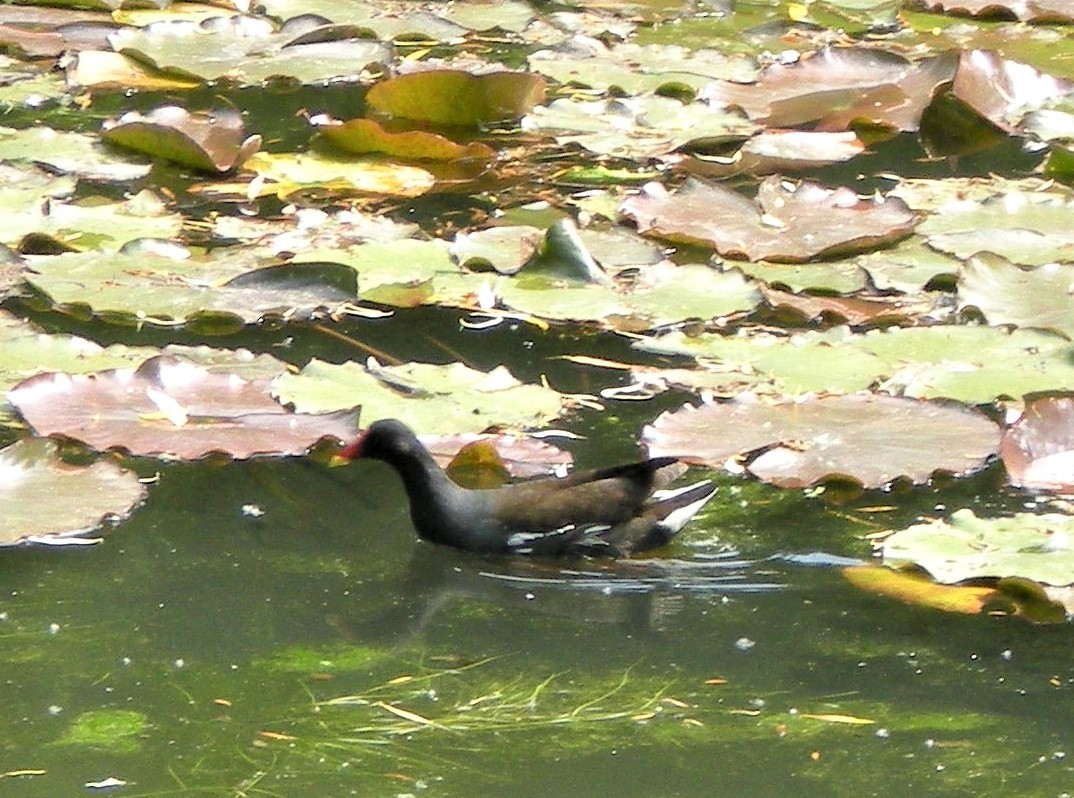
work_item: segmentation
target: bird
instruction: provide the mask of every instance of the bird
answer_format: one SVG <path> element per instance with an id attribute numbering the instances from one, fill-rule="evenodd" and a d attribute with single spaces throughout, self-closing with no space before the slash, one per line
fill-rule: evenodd
<path id="1" fill-rule="evenodd" d="M 421 539 L 477 553 L 563 556 L 623 557 L 667 544 L 717 491 L 707 479 L 681 488 L 667 489 L 663 487 L 686 470 L 675 457 L 661 457 L 558 477 L 534 479 L 487 489 L 468 489 L 453 482 L 410 428 L 397 419 L 383 419 L 374 422 L 356 440 L 342 448 L 338 456 L 344 460 L 369 459 L 385 462 L 401 477 L 409 503 L 411 520 Z"/>

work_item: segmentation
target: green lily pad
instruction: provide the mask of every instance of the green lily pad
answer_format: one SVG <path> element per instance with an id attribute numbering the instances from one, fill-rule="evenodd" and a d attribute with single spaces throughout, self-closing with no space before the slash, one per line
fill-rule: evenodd
<path id="1" fill-rule="evenodd" d="M 595 38 L 575 37 L 556 49 L 540 50 L 530 55 L 528 61 L 530 68 L 559 82 L 589 87 L 603 91 L 616 88 L 627 94 L 641 94 L 669 86 L 681 86 L 696 91 L 712 80 L 720 78 L 742 83 L 752 80 L 757 76 L 757 65 L 753 59 L 712 49 L 689 49 L 675 45 L 638 45 L 628 42 L 610 48 Z"/>
<path id="2" fill-rule="evenodd" d="M 245 162 L 244 167 L 266 181 L 259 193 L 263 196 L 274 195 L 284 198 L 301 191 L 347 193 L 365 193 L 411 197 L 422 195 L 434 185 L 434 176 L 427 171 L 414 166 L 356 159 L 315 151 L 301 153 L 257 153 Z M 237 184 L 228 193 L 244 195 L 249 191 L 249 184 Z M 217 192 L 228 191 L 228 186 L 215 188 Z"/>
<path id="3" fill-rule="evenodd" d="M 1074 229 L 1070 225 L 1074 202 L 1055 191 L 1038 195 L 1025 192 L 1013 192 L 1000 196 L 989 197 L 983 201 L 956 200 L 940 207 L 937 213 L 931 214 L 918 227 L 917 232 L 925 237 L 931 247 L 964 259 L 981 252 L 990 252 L 1022 265 L 1039 265 L 1055 261 L 1074 260 Z"/>
<path id="4" fill-rule="evenodd" d="M 47 371 L 89 372 L 139 363 L 159 351 L 151 347 L 130 347 L 117 344 L 105 347 L 81 337 L 62 334 L 46 334 L 38 328 L 4 312 L 0 312 L 0 391 L 5 391 L 28 377 Z"/>
<path id="5" fill-rule="evenodd" d="M 67 131 L 59 131 L 46 127 L 33 127 L 25 129 L 0 128 L 0 157 L 7 161 L 41 164 L 46 164 L 56 171 L 94 180 L 125 182 L 133 181 L 148 175 L 153 167 L 150 162 L 116 151 L 101 143 L 99 137 Z"/>
<path id="6" fill-rule="evenodd" d="M 721 271 L 707 265 L 695 264 L 678 265 L 668 262 L 662 262 L 641 268 L 637 279 L 629 292 L 602 285 L 578 285 L 537 275 L 527 276 L 525 270 L 517 277 L 497 283 L 494 290 L 504 305 L 519 312 L 548 319 L 596 322 L 623 331 L 642 331 L 693 319 L 710 320 L 752 310 L 761 300 L 760 293 L 751 282 L 736 270 Z"/>
<path id="7" fill-rule="evenodd" d="M 976 306 L 993 325 L 1005 324 L 1055 330 L 1074 338 L 1074 307 L 1070 299 L 1070 289 L 1074 279 L 1074 263 L 1048 263 L 1032 269 L 1020 268 L 1002 257 L 985 253 L 969 259 L 961 269 L 958 283 L 960 306 Z"/>
<path id="8" fill-rule="evenodd" d="M 1066 586 L 1074 582 L 1074 517 L 1055 513 L 1034 514 L 1020 513 L 1008 518 L 978 518 L 971 509 L 960 509 L 947 518 L 914 525 L 884 538 L 881 550 L 887 564 L 913 563 L 925 569 L 939 582 L 950 584 L 976 579 L 1019 577 L 1054 586 Z"/>
<path id="9" fill-rule="evenodd" d="M 766 393 L 793 395 L 810 392 L 852 392 L 877 384 L 890 393 L 917 398 L 950 398 L 975 404 L 990 402 L 1002 396 L 1017 399 L 1033 391 L 1074 390 L 1074 346 L 1063 337 L 1042 331 L 1024 330 L 1008 331 L 993 327 L 944 325 L 935 327 L 899 328 L 856 334 L 837 328 L 822 333 L 806 332 L 783 337 L 763 334 L 733 337 L 707 333 L 691 337 L 676 332 L 635 342 L 636 348 L 663 354 L 677 354 L 715 362 L 717 370 L 760 375 L 771 383 L 755 386 Z"/>
<path id="10" fill-rule="evenodd" d="M 748 337 L 734 337 L 712 334 L 689 336 L 677 331 L 654 338 L 642 339 L 635 343 L 635 348 L 662 354 L 679 354 L 714 362 L 714 371 L 727 375 L 733 385 L 745 375 L 757 382 L 767 379 L 771 382 L 764 392 L 793 396 L 808 393 L 848 393 L 869 388 L 885 370 L 884 363 L 875 356 L 858 348 L 845 345 L 846 333 L 802 333 L 786 338 L 756 332 Z"/>
<path id="11" fill-rule="evenodd" d="M 23 544 L 71 545 L 98 542 L 85 536 L 97 534 L 128 516 L 145 498 L 146 488 L 134 473 L 121 468 L 110 460 L 100 460 L 87 466 L 71 466 L 58 457 L 58 445 L 53 441 L 31 437 L 0 450 L 0 497 L 6 510 L 0 517 L 0 546 Z M 41 508 L 48 506 L 48 512 L 41 512 Z"/>
<path id="12" fill-rule="evenodd" d="M 872 332 L 855 341 L 860 348 L 882 359 L 886 364 L 886 381 L 881 387 L 893 393 L 922 398 L 950 398 L 975 404 L 986 403 L 1001 397 L 1016 399 L 1033 392 L 1074 389 L 1074 346 L 1061 336 L 1034 330 L 1006 330 L 980 326 L 939 326 L 928 328 L 906 328 Z"/>
<path id="13" fill-rule="evenodd" d="M 352 78 L 368 64 L 386 64 L 390 59 L 390 45 L 380 41 L 345 37 L 334 39 L 330 26 L 324 29 L 323 38 L 310 33 L 318 24 L 285 26 L 279 30 L 269 19 L 243 15 L 230 16 L 214 16 L 199 23 L 191 21 L 161 21 L 138 28 L 124 28 L 110 38 L 114 50 L 184 78 L 196 78 L 203 81 L 226 80 L 251 86 L 273 77 L 286 77 L 307 84 L 343 77 Z"/>
<path id="14" fill-rule="evenodd" d="M 339 121 L 325 115 L 316 115 L 309 120 L 323 138 L 339 149 L 356 154 L 380 153 L 408 160 L 454 161 L 472 160 L 484 163 L 491 161 L 496 154 L 490 146 L 478 142 L 463 145 L 438 134 L 419 130 L 392 132 L 386 130 L 374 120 L 361 118 Z"/>
<path id="15" fill-rule="evenodd" d="M 215 315 L 222 324 L 230 319 L 230 327 L 256 322 L 268 315 L 289 315 L 297 311 L 306 315 L 316 309 L 337 307 L 355 298 L 354 275 L 348 272 L 353 284 L 348 288 L 339 285 L 339 276 L 328 265 L 319 271 L 308 265 L 280 265 L 261 269 L 255 252 L 220 250 L 217 255 L 193 256 L 189 251 L 173 247 L 161 248 L 130 247 L 119 253 L 70 253 L 36 260 L 26 280 L 60 306 L 88 308 L 95 313 L 166 325 L 193 319 L 199 315 Z"/>
<path id="16" fill-rule="evenodd" d="M 456 69 L 424 69 L 387 80 L 372 86 L 366 98 L 370 106 L 392 116 L 435 124 L 470 127 L 520 118 L 544 98 L 546 83 L 540 76 L 520 72 L 498 71 L 475 74 Z"/>
<path id="17" fill-rule="evenodd" d="M 297 374 L 284 374 L 272 381 L 272 392 L 279 400 L 306 412 L 320 412 L 361 405 L 363 425 L 380 418 L 399 418 L 422 433 L 480 432 L 490 427 L 501 426 L 518 429 L 545 426 L 568 407 L 568 398 L 547 387 L 519 383 L 504 366 L 488 372 L 477 371 L 459 363 L 440 365 L 415 362 L 397 366 L 382 366 L 371 359 L 366 365 L 355 363 L 333 364 L 314 359 Z"/>
<path id="18" fill-rule="evenodd" d="M 82 251 L 89 250 L 111 253 L 140 239 L 172 238 L 178 235 L 183 225 L 183 217 L 178 213 L 172 212 L 159 196 L 147 189 L 119 202 L 99 197 L 85 197 L 77 201 L 51 203 L 44 218 L 26 233 L 53 243 L 49 249 Z"/>
<path id="19" fill-rule="evenodd" d="M 745 140 L 757 130 L 756 126 L 735 112 L 715 110 L 700 102 L 686 104 L 671 98 L 651 95 L 594 101 L 559 98 L 548 105 L 536 107 L 522 122 L 523 130 L 554 136 L 559 144 L 575 143 L 592 153 L 632 159 L 647 158 L 669 153 L 679 148 Z"/>

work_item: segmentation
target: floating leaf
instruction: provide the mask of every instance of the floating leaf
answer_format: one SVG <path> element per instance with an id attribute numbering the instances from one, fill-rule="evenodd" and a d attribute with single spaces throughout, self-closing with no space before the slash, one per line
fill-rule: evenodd
<path id="1" fill-rule="evenodd" d="M 969 409 L 936 403 L 861 394 L 850 396 L 831 396 L 778 404 L 743 401 L 687 407 L 662 414 L 642 435 L 652 457 L 669 455 L 712 466 L 720 466 L 729 458 L 764 450 L 746 466 L 756 477 L 781 487 L 804 488 L 829 479 L 851 479 L 868 488 L 884 487 L 900 477 L 924 484 L 936 470 L 964 476 L 982 468 L 998 449 L 999 429 L 982 414 Z"/>
<path id="2" fill-rule="evenodd" d="M 1028 3 L 1023 0 L 917 0 L 917 4 L 929 9 L 940 10 L 949 13 L 988 16 L 1003 11 L 1024 22 L 1074 22 L 1074 11 L 1069 6 L 1067 0 L 1034 0 Z"/>
<path id="3" fill-rule="evenodd" d="M 207 113 L 192 113 L 181 107 L 168 105 L 155 108 L 146 113 L 129 112 L 116 119 L 105 122 L 102 128 L 102 137 L 111 143 L 207 172 L 226 172 L 240 165 L 259 149 L 261 142 L 260 135 L 247 136 L 242 115 L 232 108 L 223 107 Z"/>
<path id="4" fill-rule="evenodd" d="M 445 69 L 429 69 L 395 77 L 377 84 L 369 90 L 366 99 L 372 108 L 393 116 L 435 124 L 468 127 L 520 118 L 544 98 L 546 83 L 540 76 L 526 73 L 501 71 L 475 75 L 461 70 Z"/>
<path id="5" fill-rule="evenodd" d="M 17 161 L 45 164 L 60 173 L 77 175 L 87 179 L 126 182 L 148 176 L 153 165 L 123 153 L 118 153 L 101 144 L 98 137 L 67 131 L 59 131 L 46 127 L 33 127 L 21 130 L 0 127 L 0 157 L 7 161 Z"/>
<path id="6" fill-rule="evenodd" d="M 1005 432 L 1001 445 L 1001 454 L 1011 483 L 1032 489 L 1074 492 L 1074 397 L 1044 397 L 1029 401 L 1020 417 Z"/>
<path id="7" fill-rule="evenodd" d="M 1003 57 L 997 53 L 977 49 L 961 53 L 951 90 L 954 96 L 972 108 L 984 118 L 1009 133 L 1018 133 L 1020 123 L 1027 112 L 1036 110 L 1070 94 L 1072 87 L 1070 83 L 1041 73 L 1032 67 Z"/>
<path id="8" fill-rule="evenodd" d="M 245 170 L 253 172 L 265 181 L 257 193 L 261 196 L 275 195 L 283 199 L 302 191 L 309 191 L 319 194 L 326 192 L 347 193 L 365 193 L 411 197 L 418 196 L 429 190 L 436 183 L 433 175 L 421 168 L 394 163 L 377 163 L 352 159 L 318 152 L 296 153 L 271 153 L 259 152 L 244 164 Z M 206 187 L 208 192 L 245 196 L 249 194 L 250 184 L 240 184 Z"/>
<path id="9" fill-rule="evenodd" d="M 8 392 L 8 399 L 39 435 L 61 435 L 79 440 L 98 450 L 121 448 L 139 455 L 158 455 L 189 459 L 220 451 L 239 459 L 261 454 L 303 454 L 323 437 L 332 436 L 342 440 L 352 437 L 356 427 L 356 412 L 313 415 L 288 411 L 268 394 L 268 380 L 249 381 L 235 375 L 211 372 L 199 366 L 166 357 L 155 357 L 136 368 L 115 369 L 88 375 L 45 373 L 26 380 Z"/>
<path id="10" fill-rule="evenodd" d="M 331 26 L 322 26 L 311 16 L 279 29 L 267 18 L 244 15 L 216 15 L 199 22 L 172 20 L 156 22 L 140 28 L 126 28 L 113 34 L 109 39 L 115 51 L 184 78 L 196 77 L 202 81 L 227 80 L 250 86 L 273 77 L 288 77 L 307 84 L 343 77 L 355 79 L 368 64 L 386 64 L 392 57 L 389 43 L 341 34 Z"/>
<path id="11" fill-rule="evenodd" d="M 874 48 L 827 48 L 792 63 L 774 63 L 765 68 L 754 84 L 721 80 L 708 85 L 700 96 L 711 103 L 743 108 L 751 119 L 771 127 L 795 127 L 815 123 L 816 129 L 831 131 L 848 129 L 852 123 L 863 121 L 907 131 L 916 131 L 921 114 L 930 101 L 935 87 L 953 77 L 956 59 L 951 55 L 943 55 L 912 62 L 897 54 Z"/>
<path id="12" fill-rule="evenodd" d="M 939 582 L 951 584 L 973 579 L 1019 577 L 1054 586 L 1074 584 L 1074 517 L 1055 513 L 1032 514 L 1019 513 L 1007 518 L 978 518 L 971 509 L 959 509 L 946 518 L 913 525 L 894 533 L 882 540 L 882 554 L 887 564 L 913 563 L 925 569 Z"/>
<path id="13" fill-rule="evenodd" d="M 347 268 L 329 265 L 280 265 L 261 268 L 255 250 L 218 250 L 213 254 L 196 257 L 183 248 L 163 247 L 144 240 L 140 246 L 125 247 L 123 253 L 71 253 L 34 261 L 34 272 L 26 279 L 58 305 L 88 308 L 99 314 L 133 317 L 139 321 L 163 324 L 213 317 L 237 329 L 271 315 L 309 315 L 313 310 L 334 308 L 355 298 L 355 274 Z"/>
<path id="14" fill-rule="evenodd" d="M 920 574 L 909 573 L 876 566 L 860 566 L 842 569 L 842 573 L 852 584 L 862 590 L 896 599 L 905 603 L 950 612 L 966 614 L 980 614 L 997 598 L 998 592 L 995 587 L 977 586 L 960 586 L 940 585 Z"/>
<path id="15" fill-rule="evenodd" d="M 124 470 L 109 460 L 100 460 L 88 466 L 74 466 L 61 461 L 56 442 L 42 439 L 26 439 L 0 450 L 0 499 L 5 509 L 0 518 L 0 546 L 28 543 L 63 545 L 93 542 L 83 536 L 99 533 L 106 521 L 117 521 L 127 517 L 144 499 L 147 490 L 134 473 Z"/>
<path id="16" fill-rule="evenodd" d="M 527 427 L 542 426 L 558 416 L 568 403 L 566 397 L 546 387 L 521 383 L 502 366 L 485 373 L 459 363 L 437 365 L 415 362 L 397 366 L 383 366 L 371 359 L 364 365 L 352 362 L 336 365 L 314 359 L 297 374 L 284 374 L 273 381 L 273 392 L 280 400 L 306 411 L 319 412 L 360 405 L 364 424 L 385 417 L 397 417 L 424 433 L 480 432 L 492 426 Z"/>
<path id="17" fill-rule="evenodd" d="M 555 136 L 558 144 L 574 143 L 597 155 L 612 155 L 622 158 L 648 158 L 666 154 L 681 148 L 708 147 L 721 143 L 743 141 L 756 131 L 756 126 L 736 112 L 716 110 L 701 102 L 684 104 L 676 99 L 658 96 L 643 96 L 594 101 L 560 98 L 545 106 L 536 107 L 522 122 L 523 129 Z"/>
<path id="18" fill-rule="evenodd" d="M 102 50 L 81 50 L 68 64 L 66 70 L 66 82 L 71 87 L 89 87 L 101 89 L 140 89 L 150 91 L 165 91 L 186 90 L 198 87 L 202 82 L 187 75 L 167 73 L 155 69 L 139 60 L 120 53 Z"/>
<path id="19" fill-rule="evenodd" d="M 614 87 L 628 94 L 642 94 L 669 86 L 679 86 L 699 90 L 711 80 L 720 78 L 741 83 L 752 80 L 758 71 L 754 59 L 706 48 L 692 49 L 676 45 L 639 45 L 626 41 L 612 48 L 593 37 L 576 36 L 556 48 L 534 52 L 527 58 L 530 68 L 561 83 L 584 86 L 606 91 Z"/>
<path id="20" fill-rule="evenodd" d="M 1071 287 L 1074 283 L 1074 263 L 1050 263 L 1031 269 L 1020 268 L 999 256 L 985 253 L 969 259 L 959 272 L 959 290 L 960 306 L 976 306 L 993 325 L 1012 324 L 1019 326 L 1057 330 L 1070 337 L 1074 337 L 1074 306 L 1071 302 Z"/>
<path id="21" fill-rule="evenodd" d="M 900 199 L 862 201 L 849 189 L 828 190 L 814 183 L 789 184 L 772 177 L 761 183 L 755 203 L 729 188 L 692 179 L 671 194 L 659 183 L 646 184 L 639 194 L 624 201 L 621 212 L 636 223 L 640 232 L 671 240 L 712 246 L 722 256 L 790 262 L 801 262 L 820 256 L 844 254 L 895 242 L 912 232 L 917 218 Z"/>
<path id="22" fill-rule="evenodd" d="M 677 332 L 637 341 L 634 346 L 647 351 L 716 360 L 716 371 L 756 375 L 772 382 L 766 392 L 794 395 L 810 392 L 853 392 L 881 382 L 881 388 L 889 393 L 918 398 L 949 398 L 977 404 L 1003 397 L 1018 399 L 1029 392 L 1074 389 L 1074 347 L 1066 338 L 1049 332 L 1019 329 L 1012 331 L 984 326 L 948 325 L 942 326 L 872 330 L 861 336 L 842 329 L 777 336 L 765 333 L 734 336 L 706 333 L 690 336 Z"/>
<path id="23" fill-rule="evenodd" d="M 323 115 L 316 115 L 309 120 L 324 139 L 339 149 L 356 154 L 380 153 L 409 160 L 423 160 L 446 161 L 471 160 L 486 163 L 495 158 L 495 152 L 488 146 L 479 142 L 462 145 L 438 134 L 417 130 L 394 133 L 386 130 L 374 120 L 358 118 L 342 122 Z"/>

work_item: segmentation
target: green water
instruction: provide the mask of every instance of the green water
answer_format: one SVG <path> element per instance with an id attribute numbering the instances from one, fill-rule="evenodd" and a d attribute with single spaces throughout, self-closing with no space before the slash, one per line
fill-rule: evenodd
<path id="1" fill-rule="evenodd" d="M 833 568 L 796 565 L 766 554 L 812 551 L 842 523 L 845 554 L 860 552 L 840 511 L 813 500 L 723 480 L 718 505 L 685 533 L 670 562 L 641 564 L 529 563 L 464 555 L 415 541 L 394 476 L 377 462 L 332 469 L 302 461 L 165 466 L 147 504 L 96 548 L 8 551 L 0 561 L 0 675 L 5 709 L 0 718 L 0 771 L 3 796 L 85 795 L 85 783 L 120 778 L 122 796 L 509 795 L 513 796 L 834 795 L 1063 795 L 1074 781 L 1070 766 L 1072 669 L 1069 626 L 1033 627 L 1014 619 L 952 616 L 860 595 Z M 598 460 L 618 445 L 606 420 L 588 419 L 595 437 L 580 446 L 581 457 Z M 743 557 L 729 558 L 720 540 L 737 536 Z"/>

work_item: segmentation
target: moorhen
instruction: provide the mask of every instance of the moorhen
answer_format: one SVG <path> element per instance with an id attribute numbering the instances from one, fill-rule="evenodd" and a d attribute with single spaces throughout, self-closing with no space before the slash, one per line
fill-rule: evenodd
<path id="1" fill-rule="evenodd" d="M 409 500 L 411 517 L 418 534 L 424 539 L 474 552 L 549 555 L 625 556 L 668 543 L 716 491 L 708 480 L 673 490 L 657 490 L 686 470 L 673 457 L 664 457 L 556 478 L 538 479 L 485 490 L 465 489 L 451 480 L 412 431 L 397 419 L 376 420 L 359 438 L 339 452 L 343 459 L 369 458 L 384 461 L 401 476 Z"/>

